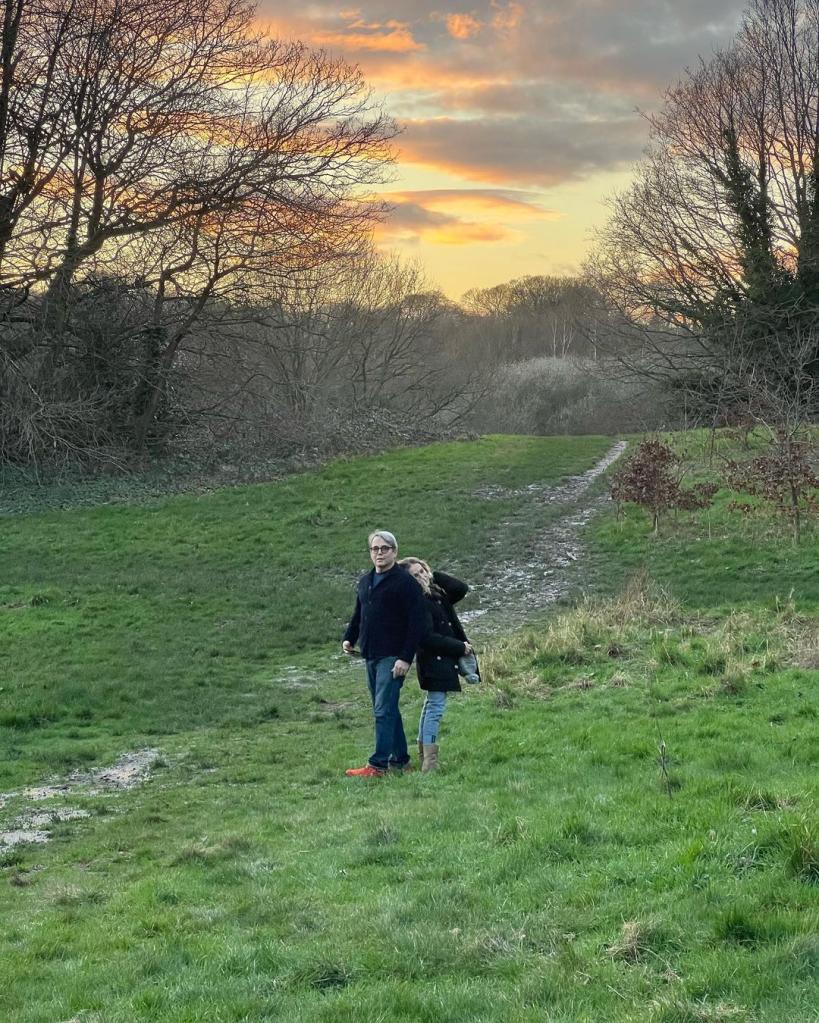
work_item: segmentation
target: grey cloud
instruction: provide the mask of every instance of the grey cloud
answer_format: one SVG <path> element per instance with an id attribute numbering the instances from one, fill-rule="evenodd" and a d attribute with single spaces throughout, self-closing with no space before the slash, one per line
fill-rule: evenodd
<path id="1" fill-rule="evenodd" d="M 385 197 L 389 200 L 413 202 L 424 204 L 445 202 L 449 205 L 459 203 L 482 204 L 496 208 L 501 207 L 530 212 L 534 211 L 547 215 L 553 215 L 554 211 L 542 208 L 540 193 L 508 188 L 472 188 L 441 188 L 403 191 L 394 193 L 386 193 Z"/>
<path id="2" fill-rule="evenodd" d="M 468 179 L 504 184 L 553 187 L 567 181 L 578 180 L 597 172 L 621 169 L 630 165 L 640 157 L 647 132 L 641 119 L 635 118 L 594 122 L 551 121 L 542 122 L 526 119 L 488 119 L 464 121 L 445 119 L 409 122 L 402 140 L 402 160 L 458 172 Z"/>
<path id="3" fill-rule="evenodd" d="M 427 208 L 422 201 L 408 200 L 394 202 L 386 221 L 379 227 L 377 234 L 382 240 L 400 236 L 404 241 L 409 236 L 418 239 L 429 233 L 434 232 L 439 241 L 443 240 L 453 244 L 484 242 L 495 242 L 512 236 L 507 227 L 499 223 L 477 223 L 453 214 Z M 418 193 L 420 197 L 426 193 Z"/>
<path id="4" fill-rule="evenodd" d="M 521 34 L 516 52 L 519 73 L 539 71 L 542 75 L 615 89 L 627 93 L 644 94 L 652 89 L 660 91 L 678 78 L 685 66 L 696 62 L 698 55 L 707 57 L 716 49 L 727 44 L 736 31 L 744 5 L 734 0 L 713 0 L 704 12 L 702 2 L 672 5 L 658 0 L 643 0 L 625 7 L 621 4 L 585 3 L 563 7 L 560 14 L 555 15 L 545 3 L 533 4 L 530 30 Z"/>
<path id="5" fill-rule="evenodd" d="M 555 119 L 568 121 L 618 119 L 631 113 L 634 108 L 634 102 L 618 94 L 610 95 L 563 82 L 542 80 L 529 82 L 458 87 L 442 91 L 427 99 L 427 103 L 443 111 L 479 113 L 493 115 L 534 115 L 541 119 Z"/>
<path id="6" fill-rule="evenodd" d="M 459 222 L 459 218 L 452 215 L 428 209 L 415 202 L 400 202 L 394 204 L 389 216 L 389 222 L 391 226 L 417 230 L 425 228 L 434 228 L 452 225 Z"/>

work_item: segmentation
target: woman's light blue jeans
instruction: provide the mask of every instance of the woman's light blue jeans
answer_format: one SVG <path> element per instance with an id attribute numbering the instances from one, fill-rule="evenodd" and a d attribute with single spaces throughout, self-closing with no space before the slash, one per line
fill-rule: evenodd
<path id="1" fill-rule="evenodd" d="M 437 744 L 439 726 L 446 707 L 447 693 L 430 691 L 426 693 L 419 724 L 418 741 L 424 744 Z"/>

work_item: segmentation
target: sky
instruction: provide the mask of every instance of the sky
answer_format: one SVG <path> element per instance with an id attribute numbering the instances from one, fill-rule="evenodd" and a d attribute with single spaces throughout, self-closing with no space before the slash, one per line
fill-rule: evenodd
<path id="1" fill-rule="evenodd" d="M 381 105 L 401 126 L 392 180 L 383 189 L 394 210 L 375 235 L 381 248 L 421 262 L 431 283 L 456 300 L 469 288 L 490 286 L 529 274 L 576 274 L 592 242 L 594 229 L 606 221 L 606 198 L 627 186 L 649 136 L 644 114 L 660 107 L 664 90 L 678 82 L 684 71 L 726 44 L 738 29 L 744 4 L 729 0 L 445 0 L 364 0 L 338 4 L 260 0 L 258 16 L 273 34 L 305 42 L 359 66 Z"/>

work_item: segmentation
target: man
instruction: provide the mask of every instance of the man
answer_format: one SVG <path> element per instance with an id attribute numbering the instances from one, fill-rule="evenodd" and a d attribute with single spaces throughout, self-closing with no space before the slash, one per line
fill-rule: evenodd
<path id="1" fill-rule="evenodd" d="M 375 723 L 375 750 L 364 767 L 346 770 L 346 775 L 354 777 L 378 777 L 384 775 L 389 767 L 405 769 L 410 761 L 399 705 L 401 687 L 417 648 L 427 629 L 427 610 L 422 589 L 404 568 L 396 564 L 398 548 L 395 536 L 385 529 L 370 533 L 368 541 L 369 552 L 374 568 L 359 579 L 355 610 L 344 636 L 342 650 L 352 655 L 355 642 L 359 639 L 361 653 L 365 660 Z"/>

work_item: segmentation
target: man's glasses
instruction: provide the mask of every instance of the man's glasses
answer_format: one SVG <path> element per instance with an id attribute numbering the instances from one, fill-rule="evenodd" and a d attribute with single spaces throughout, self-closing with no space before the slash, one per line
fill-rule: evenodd
<path id="1" fill-rule="evenodd" d="M 371 546 L 369 549 L 372 554 L 384 554 L 393 549 L 395 549 L 390 545 L 383 545 L 381 546 L 377 545 L 375 546 Z"/>

